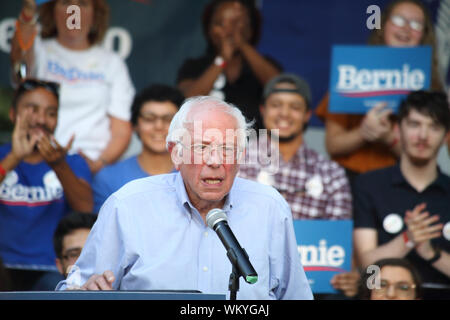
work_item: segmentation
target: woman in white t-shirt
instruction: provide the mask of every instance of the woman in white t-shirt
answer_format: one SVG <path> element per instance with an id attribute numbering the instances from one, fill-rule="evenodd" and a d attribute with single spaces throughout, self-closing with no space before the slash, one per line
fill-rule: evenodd
<path id="1" fill-rule="evenodd" d="M 133 131 L 129 122 L 130 114 L 130 107 L 135 91 L 125 63 L 118 55 L 101 47 L 100 44 L 107 30 L 109 14 L 109 10 L 106 0 L 55 0 L 42 4 L 39 9 L 35 3 L 44 1 L 24 0 L 22 10 L 16 25 L 16 32 L 12 42 L 11 57 L 14 69 L 14 81 L 20 80 L 20 74 L 61 83 L 60 106 L 58 124 L 55 134 L 56 139 L 65 146 L 74 135 L 72 151 L 81 153 L 87 160 L 91 169 L 95 173 L 104 166 L 117 161 L 127 148 Z M 39 10 L 41 30 L 38 35 L 36 24 L 36 17 Z M 23 67 L 26 63 L 26 72 Z"/>

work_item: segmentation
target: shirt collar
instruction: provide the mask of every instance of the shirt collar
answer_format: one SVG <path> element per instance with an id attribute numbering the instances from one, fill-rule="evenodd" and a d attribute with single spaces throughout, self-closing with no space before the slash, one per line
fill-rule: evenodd
<path id="1" fill-rule="evenodd" d="M 395 185 L 399 185 L 403 184 L 410 185 L 408 181 L 406 179 L 401 171 L 400 167 L 400 163 L 398 163 L 392 167 L 391 178 L 391 182 Z M 450 191 L 450 186 L 446 177 L 441 171 L 439 167 L 437 167 L 438 172 L 438 176 L 437 177 L 426 189 L 435 186 L 447 191 Z"/>
<path id="2" fill-rule="evenodd" d="M 192 216 L 192 210 L 197 210 L 191 203 L 187 193 L 183 179 L 179 170 L 176 174 L 175 183 L 175 191 L 178 199 L 184 208 L 186 208 Z M 236 182 L 237 177 L 236 177 L 232 187 L 228 195 L 226 196 L 224 205 L 222 209 L 227 213 L 233 208 L 233 203 L 232 199 L 236 199 L 236 195 L 232 196 L 238 191 L 234 191 L 234 187 Z"/>

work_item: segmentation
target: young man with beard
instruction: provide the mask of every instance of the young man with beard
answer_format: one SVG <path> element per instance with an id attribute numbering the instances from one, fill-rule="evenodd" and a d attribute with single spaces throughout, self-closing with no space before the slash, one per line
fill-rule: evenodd
<path id="1" fill-rule="evenodd" d="M 311 92 L 308 83 L 294 74 L 282 74 L 272 79 L 266 86 L 264 90 L 264 101 L 260 109 L 264 125 L 270 135 L 276 134 L 279 141 L 279 158 L 268 166 L 260 165 L 261 160 L 260 153 L 258 163 L 251 163 L 241 166 L 239 176 L 271 185 L 281 193 L 290 205 L 294 219 L 351 219 L 352 203 L 350 187 L 344 169 L 332 161 L 326 159 L 305 145 L 303 135 L 311 115 Z M 251 161 L 253 152 L 262 152 L 251 148 L 249 152 Z M 271 132 L 278 129 L 278 133 Z"/>
<path id="2" fill-rule="evenodd" d="M 437 164 L 438 151 L 448 136 L 450 128 L 450 111 L 446 96 L 442 93 L 420 91 L 411 93 L 401 105 L 398 114 L 399 129 L 402 148 L 400 162 L 395 166 L 366 173 L 356 179 L 354 193 L 354 231 L 355 251 L 363 268 L 382 258 L 405 257 L 418 269 L 426 288 L 450 285 L 450 178 L 440 171 Z M 441 292 L 436 296 L 431 296 L 432 292 L 425 290 L 425 298 L 450 298 L 450 292 Z"/>
<path id="3" fill-rule="evenodd" d="M 60 219 L 72 209 L 84 213 L 91 213 L 93 205 L 91 186 L 91 173 L 85 160 L 80 155 L 67 155 L 71 142 L 66 146 L 60 146 L 53 136 L 57 124 L 59 101 L 59 86 L 55 83 L 29 79 L 20 84 L 15 93 L 9 118 L 15 123 L 11 143 L 0 146 L 0 254 L 11 275 L 13 290 L 23 290 L 54 289 L 55 282 L 49 286 L 36 287 L 37 284 L 56 275 L 55 254 L 52 247 L 52 236 Z"/>

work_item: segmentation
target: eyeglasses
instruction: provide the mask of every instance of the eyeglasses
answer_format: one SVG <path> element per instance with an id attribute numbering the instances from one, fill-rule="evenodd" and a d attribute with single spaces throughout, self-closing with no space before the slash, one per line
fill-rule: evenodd
<path id="1" fill-rule="evenodd" d="M 148 114 L 139 114 L 139 116 L 143 121 L 151 124 L 155 124 L 158 120 L 160 120 L 166 125 L 170 125 L 171 122 L 174 116 L 175 115 L 165 115 L 159 116 L 152 113 Z"/>
<path id="2" fill-rule="evenodd" d="M 74 248 L 66 251 L 62 256 L 63 259 L 68 260 L 76 260 L 80 256 L 82 249 L 83 248 Z"/>
<path id="3" fill-rule="evenodd" d="M 411 29 L 415 30 L 413 31 L 422 32 L 424 28 L 424 27 L 423 23 L 416 20 L 409 20 L 399 15 L 392 15 L 390 19 L 393 24 L 398 27 L 404 27 L 408 23 Z"/>
<path id="4" fill-rule="evenodd" d="M 211 155 L 212 150 L 217 150 L 218 154 L 225 157 L 229 158 L 230 157 L 236 157 L 237 153 L 237 149 L 233 146 L 225 145 L 224 144 L 215 146 L 208 144 L 193 144 L 189 146 L 187 146 L 180 142 L 177 142 L 185 148 L 189 150 L 192 150 L 195 154 L 204 156 L 207 155 Z"/>
<path id="5" fill-rule="evenodd" d="M 375 288 L 374 290 L 376 294 L 385 296 L 391 286 L 393 286 L 395 290 L 395 291 L 399 297 L 407 298 L 411 296 L 416 286 L 415 284 L 411 284 L 407 282 L 402 281 L 402 282 L 389 283 L 389 281 L 385 280 L 381 280 L 380 282 L 380 286 Z"/>

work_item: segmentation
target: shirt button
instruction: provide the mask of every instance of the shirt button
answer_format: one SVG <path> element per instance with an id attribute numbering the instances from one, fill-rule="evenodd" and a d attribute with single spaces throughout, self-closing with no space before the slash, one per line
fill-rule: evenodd
<path id="1" fill-rule="evenodd" d="M 203 268 L 204 273 L 205 272 L 209 271 L 208 270 L 208 269 L 205 265 Z"/>
<path id="2" fill-rule="evenodd" d="M 208 232 L 206 232 L 208 231 L 204 232 L 204 236 L 207 237 L 208 236 Z"/>

